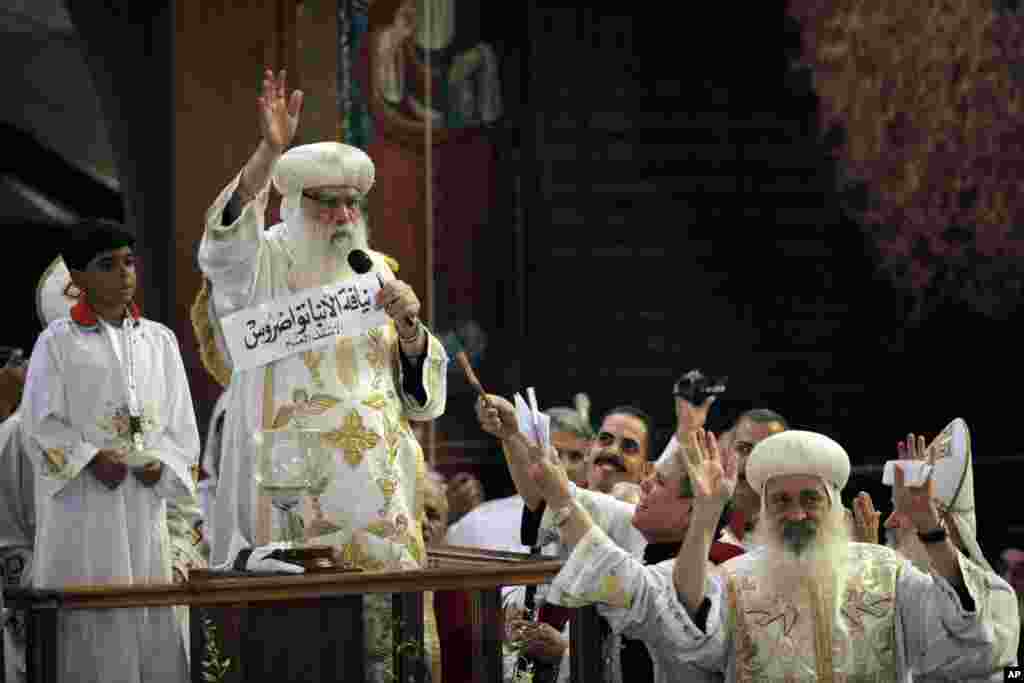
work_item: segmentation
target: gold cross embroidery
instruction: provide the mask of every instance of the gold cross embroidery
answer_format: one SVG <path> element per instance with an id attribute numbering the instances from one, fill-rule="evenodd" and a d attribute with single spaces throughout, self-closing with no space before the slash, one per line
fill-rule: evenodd
<path id="1" fill-rule="evenodd" d="M 360 465 L 365 456 L 366 452 L 377 446 L 381 439 L 379 435 L 366 428 L 358 411 L 352 410 L 346 417 L 340 429 L 329 432 L 321 437 L 324 445 L 342 450 L 345 461 L 353 468 Z"/>

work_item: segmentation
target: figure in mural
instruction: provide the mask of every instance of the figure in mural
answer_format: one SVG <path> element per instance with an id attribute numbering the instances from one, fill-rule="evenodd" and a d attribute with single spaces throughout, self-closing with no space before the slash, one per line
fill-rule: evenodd
<path id="1" fill-rule="evenodd" d="M 510 226 L 512 212 L 496 210 L 498 162 L 495 124 L 504 116 L 496 52 L 481 40 L 480 7 L 468 2 L 457 7 L 453 1 L 377 0 L 362 11 L 356 6 L 342 29 L 352 56 L 347 131 L 349 144 L 363 145 L 375 164 L 378 184 L 388 187 L 388 193 L 369 197 L 367 215 L 376 239 L 394 246 L 391 254 L 402 263 L 403 278 L 419 291 L 428 291 L 427 282 L 433 282 L 433 295 L 423 314 L 436 330 L 453 330 L 461 321 L 472 320 L 488 333 L 495 326 L 496 304 L 481 297 L 500 290 L 494 285 L 495 272 L 486 265 L 496 248 L 494 240 L 478 240 L 482 231 L 494 229 L 496 220 Z M 460 426 L 455 418 L 436 420 L 435 444 L 459 440 Z M 429 251 L 442 267 L 427 270 Z M 444 457 L 455 454 L 443 447 Z"/>
<path id="2" fill-rule="evenodd" d="M 447 137 L 445 129 L 475 127 L 496 122 L 503 114 L 497 56 L 491 46 L 482 42 L 462 51 L 456 39 L 456 8 L 454 0 L 405 0 L 399 3 L 391 2 L 374 3 L 369 12 L 369 29 L 366 52 L 368 59 L 364 76 L 375 133 L 391 139 L 405 140 L 413 144 L 421 144 L 428 119 L 442 143 Z"/>

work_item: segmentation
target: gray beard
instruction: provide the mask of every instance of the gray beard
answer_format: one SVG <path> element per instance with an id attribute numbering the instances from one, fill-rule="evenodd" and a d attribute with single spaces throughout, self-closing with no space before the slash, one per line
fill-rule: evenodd
<path id="1" fill-rule="evenodd" d="M 816 538 L 818 525 L 810 519 L 798 522 L 788 522 L 784 524 L 782 536 L 784 547 L 798 557 L 814 542 Z"/>

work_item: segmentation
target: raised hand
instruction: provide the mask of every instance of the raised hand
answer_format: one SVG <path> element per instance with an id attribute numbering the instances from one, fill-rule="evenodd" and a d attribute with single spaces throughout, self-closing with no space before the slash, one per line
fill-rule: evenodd
<path id="1" fill-rule="evenodd" d="M 925 436 L 916 436 L 910 433 L 906 439 L 898 442 L 898 455 L 900 460 L 927 460 Z"/>
<path id="2" fill-rule="evenodd" d="M 696 504 L 712 504 L 722 506 L 731 498 L 736 486 L 738 475 L 737 461 L 734 452 L 730 448 L 723 454 L 719 448 L 717 440 L 714 434 L 703 429 L 698 429 L 688 435 L 688 444 L 683 447 L 683 458 L 694 493 Z"/>
<path id="3" fill-rule="evenodd" d="M 297 89 L 288 97 L 286 83 L 286 70 L 282 69 L 276 78 L 272 70 L 266 69 L 261 91 L 258 101 L 259 120 L 263 141 L 277 154 L 283 153 L 291 143 L 297 129 L 304 94 Z"/>
<path id="4" fill-rule="evenodd" d="M 688 437 L 688 435 L 698 429 L 704 428 L 711 406 L 715 400 L 716 396 L 709 396 L 700 406 L 696 406 L 680 396 L 675 396 L 675 409 L 677 421 L 676 438 L 682 445 Z"/>
<path id="5" fill-rule="evenodd" d="M 550 447 L 546 450 L 541 447 L 530 444 L 529 451 L 530 464 L 527 471 L 531 479 L 537 487 L 541 495 L 553 509 L 560 507 L 569 500 L 571 494 L 568 477 L 558 458 L 557 451 Z"/>
<path id="6" fill-rule="evenodd" d="M 854 535 L 854 540 L 864 543 L 879 544 L 879 525 L 881 514 L 875 510 L 870 494 L 861 491 L 853 501 Z"/>
<path id="7" fill-rule="evenodd" d="M 931 470 L 925 482 L 919 486 L 906 486 L 904 467 L 901 462 L 895 469 L 895 509 L 893 515 L 897 520 L 901 517 L 920 532 L 931 531 L 940 525 L 940 518 L 933 502 L 934 492 L 934 483 Z M 910 434 L 901 451 L 901 460 L 915 460 L 926 459 L 929 465 L 934 466 L 935 452 L 925 456 L 925 438 Z M 888 519 L 886 525 L 890 526 Z"/>
<path id="8" fill-rule="evenodd" d="M 402 336 L 408 336 L 415 330 L 409 330 L 409 320 L 413 320 L 419 315 L 421 303 L 411 285 L 399 280 L 392 280 L 385 283 L 376 296 L 376 303 L 383 307 L 388 316 L 394 320 Z"/>
<path id="9" fill-rule="evenodd" d="M 518 432 L 518 421 L 513 404 L 502 397 L 488 394 L 489 407 L 481 396 L 476 402 L 475 407 L 477 418 L 483 430 L 503 440 L 510 438 Z"/>

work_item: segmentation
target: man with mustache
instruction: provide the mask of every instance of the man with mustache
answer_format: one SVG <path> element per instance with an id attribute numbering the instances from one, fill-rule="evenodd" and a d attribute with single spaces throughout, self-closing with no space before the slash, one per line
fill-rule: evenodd
<path id="1" fill-rule="evenodd" d="M 747 466 L 747 478 L 763 500 L 757 533 L 761 548 L 729 561 L 713 576 L 703 560 L 712 541 L 716 522 L 736 486 L 737 464 L 732 454 L 721 455 L 713 435 L 695 434 L 685 462 L 695 494 L 690 530 L 676 560 L 645 568 L 607 539 L 582 509 L 560 494 L 543 453 L 532 452 L 531 474 L 546 490 L 551 504 L 569 505 L 561 535 L 577 541 L 574 553 L 553 583 L 551 598 L 570 604 L 584 599 L 609 604 L 612 619 L 623 629 L 646 640 L 658 660 L 668 668 L 686 664 L 725 675 L 727 681 L 909 681 L 921 674 L 941 675 L 950 680 L 989 679 L 1012 661 L 997 653 L 998 632 L 1020 628 L 1009 617 L 986 610 L 989 592 L 1011 590 L 1001 578 L 968 561 L 939 533 L 939 515 L 931 499 L 933 485 L 905 487 L 902 470 L 896 472 L 897 507 L 923 534 L 931 562 L 932 574 L 925 574 L 884 546 L 849 542 L 850 528 L 839 496 L 849 477 L 850 461 L 841 445 L 821 434 L 792 430 L 768 437 L 754 448 Z"/>
<path id="2" fill-rule="evenodd" d="M 624 481 L 638 484 L 643 479 L 650 449 L 653 425 L 646 413 L 632 406 L 619 406 L 606 413 L 596 436 L 589 450 L 587 461 L 587 481 L 589 490 L 610 494 L 615 484 Z"/>
<path id="3" fill-rule="evenodd" d="M 256 107 L 262 136 L 256 151 L 209 207 L 197 261 L 209 285 L 212 323 L 235 312 L 289 298 L 306 289 L 334 284 L 355 276 L 347 258 L 356 248 L 367 253 L 383 284 L 375 300 L 392 320 L 357 336 L 334 339 L 327 345 L 295 353 L 257 368 L 233 373 L 222 435 L 223 443 L 211 534 L 211 566 L 233 563 L 246 568 L 253 547 L 278 539 L 268 501 L 257 493 L 251 454 L 254 435 L 266 430 L 319 429 L 334 452 L 335 476 L 318 500 L 325 519 L 304 525 L 307 541 L 332 546 L 343 559 L 367 570 L 420 568 L 425 562 L 421 512 L 416 503 L 416 481 L 427 474 L 422 450 L 409 425 L 409 420 L 429 421 L 444 413 L 448 358 L 439 340 L 418 320 L 420 301 L 410 285 L 396 279 L 383 254 L 370 250 L 362 206 L 374 182 L 375 166 L 363 150 L 329 141 L 289 148 L 297 129 L 303 93 L 287 93 L 285 72 L 266 71 Z M 390 614 L 390 596 L 365 597 L 369 652 L 391 653 L 389 620 L 369 618 L 370 611 Z M 281 223 L 264 230 L 264 217 L 271 180 L 282 196 Z M 367 662 L 369 679 L 385 675 L 388 655 L 380 654 Z M 434 628 L 430 604 L 426 605 L 428 651 L 433 650 Z M 372 522 L 351 523 L 357 515 L 365 517 L 369 505 Z M 357 481 L 365 496 L 350 495 Z"/>

